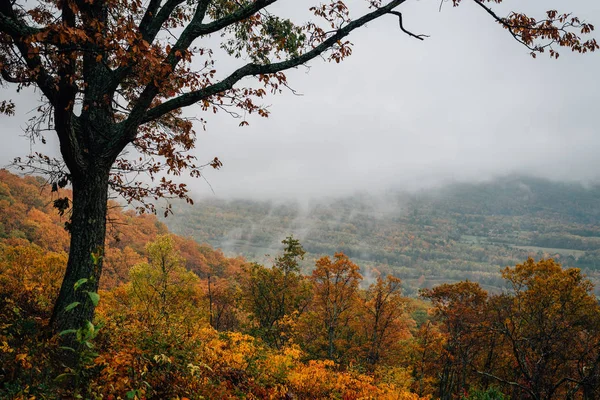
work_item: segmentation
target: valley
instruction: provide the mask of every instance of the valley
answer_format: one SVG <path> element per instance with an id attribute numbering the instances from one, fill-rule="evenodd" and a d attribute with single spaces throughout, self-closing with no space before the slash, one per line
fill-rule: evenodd
<path id="1" fill-rule="evenodd" d="M 501 269 L 532 257 L 537 259 L 552 257 L 566 267 L 578 267 L 598 285 L 600 281 L 600 186 L 584 186 L 574 183 L 562 183 L 522 176 L 510 176 L 483 183 L 457 183 L 440 188 L 415 192 L 389 191 L 380 196 L 364 193 L 348 197 L 298 202 L 204 199 L 191 206 L 174 205 L 174 215 L 163 220 L 173 232 L 222 249 L 229 256 L 241 255 L 256 262 L 265 262 L 276 253 L 282 239 L 289 235 L 299 238 L 308 253 L 303 264 L 305 271 L 310 270 L 319 256 L 343 252 L 360 265 L 366 276 L 372 270 L 395 275 L 403 280 L 405 294 L 416 295 L 418 289 L 442 283 L 469 279 L 479 283 L 488 290 L 496 293 L 502 289 Z"/>

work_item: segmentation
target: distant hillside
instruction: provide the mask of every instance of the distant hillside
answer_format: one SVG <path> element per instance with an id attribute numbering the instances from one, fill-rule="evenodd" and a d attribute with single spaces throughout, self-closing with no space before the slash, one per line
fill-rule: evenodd
<path id="1" fill-rule="evenodd" d="M 325 201 L 314 201 L 308 204 L 209 199 L 197 202 L 194 206 L 177 205 L 175 215 L 164 220 L 172 231 L 221 248 L 229 255 L 242 255 L 258 261 L 264 260 L 266 254 L 275 254 L 283 238 L 290 234 L 299 237 L 309 253 L 304 267 L 310 268 L 312 260 L 319 255 L 343 251 L 360 264 L 395 274 L 406 281 L 408 292 L 414 293 L 418 287 L 430 286 L 439 282 L 468 279 L 480 282 L 489 289 L 499 289 L 499 268 L 522 261 L 530 255 L 537 258 L 553 256 L 567 266 L 581 267 L 596 283 L 600 274 L 600 186 L 584 187 L 577 184 L 553 182 L 536 178 L 512 176 L 484 183 L 470 184 L 454 184 L 438 189 L 410 193 L 395 191 L 379 197 L 365 194 Z"/>
<path id="2" fill-rule="evenodd" d="M 546 218 L 551 217 L 560 218 L 567 222 L 574 222 L 586 224 L 592 224 L 597 223 L 600 217 L 600 185 L 585 187 L 580 184 L 575 183 L 553 182 L 537 178 L 512 176 L 495 180 L 491 182 L 475 184 L 455 184 L 439 190 L 439 198 L 433 201 L 433 206 L 442 208 L 446 211 L 464 214 L 473 214 L 515 216 L 526 216 Z"/>
<path id="3" fill-rule="evenodd" d="M 60 197 L 71 197 L 71 191 L 60 189 L 60 193 L 52 193 L 41 177 L 20 177 L 0 168 L 0 262 L 2 262 L 3 245 L 34 249 L 55 254 L 61 261 L 61 268 L 65 267 L 69 245 L 69 234 L 63 227 L 69 215 L 60 216 L 53 206 L 53 201 Z M 146 244 L 155 239 L 157 235 L 168 233 L 168 228 L 153 215 L 137 215 L 131 210 L 124 210 L 115 203 L 111 203 L 101 286 L 107 289 L 127 280 L 130 267 L 146 259 Z M 176 247 L 186 262 L 186 267 L 195 272 L 201 277 L 205 277 L 208 271 L 217 274 L 230 264 L 241 264 L 243 260 L 227 259 L 221 251 L 216 251 L 206 244 L 202 245 L 188 238 L 174 237 Z"/>
<path id="4" fill-rule="evenodd" d="M 367 276 L 372 268 L 398 276 L 405 282 L 405 294 L 415 294 L 418 288 L 431 286 L 441 282 L 467 279 L 479 282 L 487 289 L 498 290 L 502 283 L 499 274 L 500 268 L 520 262 L 529 257 L 555 257 L 566 266 L 580 267 L 599 287 L 600 277 L 600 186 L 586 187 L 525 177 L 509 177 L 486 183 L 470 184 L 455 184 L 439 189 L 414 193 L 390 192 L 378 197 L 366 194 L 306 204 L 212 199 L 200 201 L 193 206 L 175 205 L 175 215 L 161 221 L 152 215 L 137 216 L 131 211 L 122 211 L 117 207 L 111 209 L 103 287 L 109 287 L 126 278 L 129 267 L 144 258 L 144 245 L 157 235 L 170 230 L 185 237 L 177 238 L 178 246 L 190 268 L 200 274 L 234 260 L 226 260 L 225 255 L 246 257 L 261 262 L 280 252 L 282 239 L 291 234 L 299 238 L 308 252 L 303 267 L 306 271 L 312 269 L 316 256 L 343 251 L 359 264 Z M 0 243 L 32 243 L 50 251 L 67 255 L 68 235 L 63 227 L 67 217 L 58 215 L 51 202 L 58 197 L 41 188 L 43 182 L 36 177 L 21 178 L 0 169 Z M 211 246 L 223 249 L 225 254 L 213 250 Z M 68 196 L 70 192 L 61 190 L 61 196 Z"/>

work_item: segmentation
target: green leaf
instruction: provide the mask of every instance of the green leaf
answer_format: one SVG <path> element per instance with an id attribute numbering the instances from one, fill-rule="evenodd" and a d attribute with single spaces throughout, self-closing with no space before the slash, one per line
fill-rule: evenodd
<path id="1" fill-rule="evenodd" d="M 80 278 L 74 285 L 74 290 L 77 291 L 79 287 L 83 284 L 88 282 L 88 278 Z"/>
<path id="2" fill-rule="evenodd" d="M 66 346 L 60 346 L 59 349 L 70 351 L 74 353 L 76 353 L 76 350 L 74 348 Z"/>
<path id="3" fill-rule="evenodd" d="M 100 297 L 98 293 L 94 292 L 87 292 L 88 295 L 92 302 L 94 306 L 97 306 L 100 299 Z"/>
<path id="4" fill-rule="evenodd" d="M 58 375 L 54 380 L 58 382 L 64 381 L 66 379 L 70 377 L 72 377 L 76 374 L 70 373 L 65 373 Z"/>
<path id="5" fill-rule="evenodd" d="M 65 312 L 69 312 L 70 311 L 79 305 L 80 305 L 80 302 L 74 302 L 65 307 Z"/>
<path id="6" fill-rule="evenodd" d="M 100 254 L 94 253 L 90 253 L 91 259 L 94 265 L 98 265 L 102 257 Z"/>
<path id="7" fill-rule="evenodd" d="M 90 321 L 86 321 L 85 330 L 87 333 L 87 335 L 85 336 L 92 337 L 93 337 L 95 332 L 95 326 Z"/>
<path id="8" fill-rule="evenodd" d="M 59 333 L 59 336 L 64 336 L 62 335 L 77 333 L 78 330 L 74 329 L 67 329 L 69 330 L 64 330 Z"/>
<path id="9" fill-rule="evenodd" d="M 131 390 L 126 393 L 126 397 L 129 399 L 133 399 L 135 398 L 137 394 L 137 390 Z"/>

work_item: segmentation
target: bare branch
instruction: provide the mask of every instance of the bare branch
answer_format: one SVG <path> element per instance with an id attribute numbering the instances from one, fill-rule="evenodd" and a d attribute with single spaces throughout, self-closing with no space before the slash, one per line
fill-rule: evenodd
<path id="1" fill-rule="evenodd" d="M 162 9 L 162 15 L 157 15 L 159 11 L 160 5 L 163 0 L 151 0 L 141 21 L 139 27 L 140 32 L 141 32 L 144 39 L 148 41 L 153 31 L 159 32 L 158 31 L 172 10 L 173 3 L 181 3 L 178 1 L 171 1 L 166 4 Z M 158 29 L 154 28 L 158 25 Z"/>
<path id="2" fill-rule="evenodd" d="M 399 17 L 399 26 L 402 31 L 410 36 L 420 40 L 424 40 L 425 37 L 429 37 L 429 35 L 420 34 L 418 35 L 414 34 L 403 27 L 403 20 L 402 15 L 400 12 L 394 11 L 390 11 L 389 14 L 391 14 L 395 15 Z"/>
<path id="3" fill-rule="evenodd" d="M 474 371 L 478 374 L 483 375 L 496 380 L 502 383 L 512 386 L 518 387 L 524 391 L 530 394 L 534 398 L 536 397 L 534 393 L 530 389 L 525 386 L 513 381 L 508 381 L 497 376 L 483 371 L 476 371 L 478 370 Z"/>

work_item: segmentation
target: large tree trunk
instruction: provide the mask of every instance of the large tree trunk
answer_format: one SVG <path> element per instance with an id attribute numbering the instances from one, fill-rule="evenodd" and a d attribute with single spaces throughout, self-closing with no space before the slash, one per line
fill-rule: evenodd
<path id="1" fill-rule="evenodd" d="M 102 259 L 106 230 L 106 220 L 109 173 L 110 169 L 106 167 L 92 167 L 87 170 L 86 174 L 72 177 L 73 195 L 73 201 L 70 228 L 71 237 L 69 257 L 67 267 L 58 298 L 55 304 L 51 321 L 51 326 L 56 334 L 68 329 L 77 329 L 93 319 L 95 306 L 87 292 L 97 292 L 102 266 Z M 75 291 L 74 284 L 83 278 L 88 280 Z M 64 309 L 75 302 L 81 303 L 69 311 Z"/>

